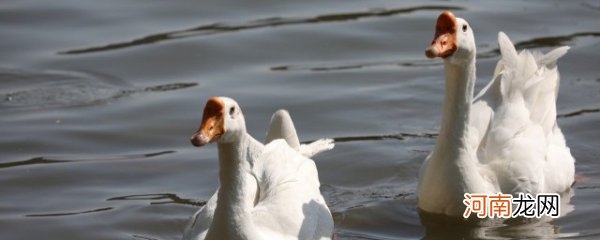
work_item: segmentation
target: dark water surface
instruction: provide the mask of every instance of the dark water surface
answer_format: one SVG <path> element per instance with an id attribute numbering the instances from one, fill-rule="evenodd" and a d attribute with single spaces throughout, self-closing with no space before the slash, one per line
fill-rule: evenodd
<path id="1" fill-rule="evenodd" d="M 211 196 L 217 185 L 216 145 L 195 149 L 187 141 L 199 124 L 204 103 L 213 94 L 234 97 L 243 108 L 250 133 L 262 140 L 271 114 L 281 107 L 289 110 L 303 141 L 327 136 L 339 139 L 335 149 L 316 158 L 323 190 L 335 219 L 338 239 L 395 239 L 510 238 L 515 237 L 600 239 L 600 13 L 600 1 L 375 1 L 260 1 L 54 0 L 4 0 L 0 4 L 0 239 L 179 239 L 188 218 Z M 505 31 L 518 46 L 546 51 L 555 46 L 570 45 L 571 49 L 559 64 L 562 76 L 558 108 L 560 124 L 577 162 L 575 167 L 584 180 L 574 186 L 571 214 L 548 223 L 516 226 L 477 227 L 451 226 L 424 229 L 416 209 L 417 171 L 434 144 L 440 121 L 444 88 L 441 62 L 425 60 L 424 49 L 432 39 L 436 16 L 446 8 L 469 21 L 475 32 L 479 54 L 477 90 L 489 81 L 498 56 L 497 31 Z"/>

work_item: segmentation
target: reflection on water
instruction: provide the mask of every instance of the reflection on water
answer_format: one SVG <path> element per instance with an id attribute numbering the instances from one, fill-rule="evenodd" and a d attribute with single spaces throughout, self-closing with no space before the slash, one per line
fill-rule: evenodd
<path id="1" fill-rule="evenodd" d="M 522 217 L 513 219 L 478 219 L 472 215 L 469 219 L 459 218 L 451 218 L 446 216 L 419 211 L 420 220 L 425 229 L 425 234 L 424 239 L 491 239 L 506 238 L 510 239 L 519 238 L 519 239 L 526 238 L 540 239 L 577 237 L 579 233 L 562 233 L 560 228 L 551 217 L 545 217 L 540 219 L 534 218 L 526 218 Z M 560 206 L 561 216 L 565 216 L 574 210 L 573 206 L 570 202 L 574 194 L 574 190 L 569 190 L 561 195 Z"/>
<path id="2" fill-rule="evenodd" d="M 579 234 L 573 233 L 560 234 L 560 228 L 549 221 L 537 221 L 532 223 L 528 223 L 515 225 L 500 225 L 484 226 L 473 224 L 464 221 L 451 224 L 433 226 L 427 222 L 422 222 L 426 227 L 426 233 L 423 239 L 512 239 L 516 238 L 521 239 L 525 238 L 532 239 L 544 239 L 560 237 L 561 238 L 575 237 Z"/>

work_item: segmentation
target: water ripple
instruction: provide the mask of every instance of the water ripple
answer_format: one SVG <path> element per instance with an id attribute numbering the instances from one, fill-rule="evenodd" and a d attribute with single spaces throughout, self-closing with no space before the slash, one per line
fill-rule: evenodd
<path id="1" fill-rule="evenodd" d="M 10 162 L 0 163 L 0 168 L 6 168 L 22 166 L 28 165 L 43 164 L 63 163 L 68 162 L 72 162 L 69 160 L 59 160 L 47 159 L 43 157 L 36 157 L 27 160 Z"/>
<path id="2" fill-rule="evenodd" d="M 159 240 L 161 239 L 155 238 L 154 238 L 146 236 L 134 234 L 135 235 L 132 235 L 133 238 L 147 240 Z"/>
<path id="3" fill-rule="evenodd" d="M 373 135 L 351 136 L 343 136 L 331 137 L 337 143 L 347 142 L 364 141 L 371 141 L 394 140 L 401 140 L 399 141 L 415 138 L 420 138 L 435 139 L 440 134 L 436 133 L 394 133 L 390 134 L 377 134 Z M 595 108 L 593 109 L 583 109 L 567 113 L 557 114 L 557 118 L 565 118 L 574 117 L 589 113 L 596 113 L 600 112 L 600 108 Z M 307 141 L 303 141 L 302 144 L 307 144 L 317 140 L 309 140 Z"/>
<path id="4" fill-rule="evenodd" d="M 578 32 L 574 33 L 565 35 L 554 36 L 550 36 L 535 38 L 528 40 L 518 42 L 514 45 L 516 49 L 532 49 L 548 47 L 557 47 L 569 45 L 573 46 L 573 41 L 578 38 L 587 37 L 600 37 L 600 32 Z M 496 48 L 489 51 L 479 54 L 478 53 L 478 58 L 489 58 L 499 56 L 500 52 L 499 48 Z"/>
<path id="5" fill-rule="evenodd" d="M 412 138 L 425 138 L 434 139 L 439 135 L 436 133 L 395 133 L 391 134 L 368 135 L 356 136 L 345 136 L 331 137 L 337 143 L 345 142 L 366 141 L 372 141 L 391 140 L 389 139 L 396 140 L 406 140 Z M 308 141 L 303 141 L 302 144 L 310 143 L 317 140 L 310 140 Z"/>
<path id="6" fill-rule="evenodd" d="M 322 64 L 298 65 L 283 65 L 279 66 L 271 67 L 271 71 L 312 71 L 316 72 L 323 71 L 335 71 L 348 70 L 368 68 L 381 67 L 391 66 L 412 67 L 419 67 L 442 66 L 442 61 L 420 60 L 413 60 L 411 61 L 377 61 L 358 63 L 343 63 L 326 65 Z"/>
<path id="7" fill-rule="evenodd" d="M 600 108 L 597 108 L 593 109 L 583 109 L 568 113 L 560 114 L 557 115 L 557 118 L 566 118 L 578 116 L 589 113 L 595 113 L 600 112 Z"/>
<path id="8" fill-rule="evenodd" d="M 37 157 L 26 160 L 8 162 L 0 163 L 0 168 L 7 168 L 25 166 L 29 165 L 46 164 L 64 163 L 71 162 L 96 161 L 105 161 L 124 160 L 128 160 L 144 158 L 149 158 L 162 155 L 168 154 L 175 153 L 175 151 L 169 150 L 167 151 L 163 151 L 150 153 L 140 154 L 117 155 L 105 157 L 104 155 L 96 157 L 92 156 L 73 156 L 65 157 L 62 159 L 55 159 L 44 157 Z"/>
<path id="9" fill-rule="evenodd" d="M 372 9 L 364 11 L 341 13 L 334 13 L 309 17 L 291 18 L 277 17 L 267 18 L 238 23 L 214 23 L 206 25 L 202 25 L 192 28 L 154 34 L 127 41 L 112 43 L 106 45 L 75 49 L 58 52 L 58 54 L 79 54 L 108 51 L 160 42 L 164 41 L 197 36 L 205 36 L 253 29 L 304 24 L 315 24 L 357 20 L 365 18 L 382 17 L 386 17 L 418 11 L 464 10 L 464 7 L 452 6 L 443 6 L 433 5 L 431 6 L 421 6 L 408 8 L 386 9 Z"/>
<path id="10" fill-rule="evenodd" d="M 144 87 L 140 87 L 132 86 L 122 79 L 102 73 L 69 71 L 16 69 L 0 67 L 0 110 L 9 109 L 29 110 L 68 107 L 85 106 L 99 104 L 129 96 L 137 93 L 156 92 L 162 92 L 183 89 L 196 86 L 199 83 L 191 82 L 173 83 Z"/>
<path id="11" fill-rule="evenodd" d="M 79 215 L 83 214 L 94 213 L 112 210 L 114 208 L 112 207 L 107 207 L 103 208 L 99 208 L 91 210 L 80 211 L 76 212 L 53 213 L 41 214 L 34 214 L 24 215 L 27 217 L 51 217 L 64 216 Z"/>
<path id="12" fill-rule="evenodd" d="M 400 61 L 374 61 L 368 62 L 323 64 L 287 65 L 274 66 L 269 69 L 272 71 L 312 71 L 316 72 L 323 71 L 338 71 L 359 69 L 390 66 L 413 67 L 421 67 L 442 66 L 442 61 L 435 61 L 419 59 L 420 60 Z M 548 47 L 556 47 L 568 45 L 573 45 L 573 41 L 577 38 L 586 37 L 600 37 L 600 32 L 580 32 L 558 36 L 551 36 L 535 38 L 519 42 L 514 45 L 518 49 L 532 49 Z M 477 59 L 484 59 L 496 57 L 500 55 L 500 51 L 498 47 L 490 50 L 477 54 Z"/>
<path id="13" fill-rule="evenodd" d="M 172 203 L 179 204 L 197 206 L 204 206 L 206 203 L 206 201 L 198 201 L 191 199 L 185 199 L 180 197 L 175 194 L 171 193 L 155 193 L 151 194 L 139 194 L 123 196 L 115 197 L 107 199 L 107 201 L 113 201 L 136 200 L 136 201 L 143 200 L 152 200 L 151 205 L 164 204 L 168 204 Z M 160 201 L 152 201 L 153 200 L 162 200 Z"/>

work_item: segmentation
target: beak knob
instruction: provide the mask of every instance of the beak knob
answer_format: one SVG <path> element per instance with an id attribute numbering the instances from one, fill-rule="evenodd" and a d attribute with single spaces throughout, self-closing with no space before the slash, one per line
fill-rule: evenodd
<path id="1" fill-rule="evenodd" d="M 432 59 L 438 56 L 439 54 L 439 52 L 436 47 L 433 44 L 426 48 L 425 53 L 426 57 Z"/>
<path id="2" fill-rule="evenodd" d="M 192 137 L 190 139 L 191 144 L 195 146 L 196 147 L 200 147 L 206 145 L 210 140 L 207 136 L 199 132 L 192 135 Z"/>

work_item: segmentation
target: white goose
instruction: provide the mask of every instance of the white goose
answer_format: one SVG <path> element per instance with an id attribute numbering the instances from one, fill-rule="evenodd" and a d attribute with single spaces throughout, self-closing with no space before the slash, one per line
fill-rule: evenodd
<path id="1" fill-rule="evenodd" d="M 500 31 L 498 40 L 502 57 L 496 67 L 493 79 L 473 100 L 473 92 L 476 76 L 475 71 L 476 49 L 472 28 L 464 19 L 456 18 L 451 12 L 443 12 L 437 19 L 435 38 L 425 53 L 430 58 L 441 57 L 444 61 L 446 86 L 441 129 L 434 149 L 424 162 L 420 172 L 418 192 L 418 206 L 422 211 L 451 216 L 461 216 L 465 208 L 463 203 L 464 193 L 562 193 L 568 190 L 574 181 L 574 159 L 556 122 L 556 100 L 558 92 L 559 78 L 556 61 L 567 52 L 568 47 L 560 47 L 546 54 L 524 50 L 518 54 L 511 40 Z"/>
<path id="2" fill-rule="evenodd" d="M 290 118 L 286 111 L 279 111 L 273 116 L 268 139 L 270 143 L 264 145 L 256 140 L 247 133 L 243 114 L 236 101 L 225 97 L 213 97 L 206 103 L 200 128 L 191 138 L 192 145 L 201 146 L 217 140 L 219 160 L 219 189 L 201 209 L 194 214 L 185 230 L 183 239 L 257 239 L 330 239 L 333 231 L 333 218 L 319 190 L 320 183 L 315 163 L 297 151 L 304 149 L 308 155 L 331 149 L 334 143 L 330 140 L 322 140 L 310 145 L 300 145 Z M 285 141 L 290 141 L 293 148 Z"/>

